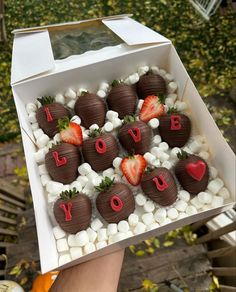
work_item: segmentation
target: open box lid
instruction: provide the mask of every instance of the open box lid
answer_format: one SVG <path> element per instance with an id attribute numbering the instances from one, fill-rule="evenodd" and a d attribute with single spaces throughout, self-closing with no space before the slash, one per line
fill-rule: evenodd
<path id="1" fill-rule="evenodd" d="M 13 32 L 15 35 L 13 45 L 11 80 L 12 85 L 27 79 L 32 78 L 38 75 L 45 75 L 58 72 L 69 66 L 83 66 L 91 62 L 91 55 L 94 61 L 99 61 L 105 58 L 113 57 L 115 53 L 119 53 L 137 49 L 137 46 L 148 46 L 166 43 L 170 43 L 169 40 L 158 33 L 152 30 L 132 19 L 127 15 L 117 15 L 119 16 L 114 16 L 81 21 L 69 23 L 30 28 L 14 30 Z M 64 62 L 58 62 L 54 57 L 52 45 L 50 37 L 50 32 L 71 28 L 77 29 L 84 25 L 92 27 L 96 22 L 101 22 L 110 30 L 124 42 L 124 46 L 121 45 L 109 50 L 97 50 L 95 53 L 90 51 L 80 55 L 73 56 L 72 63 L 70 56 L 62 61 Z M 111 50 L 112 54 L 108 55 Z"/>

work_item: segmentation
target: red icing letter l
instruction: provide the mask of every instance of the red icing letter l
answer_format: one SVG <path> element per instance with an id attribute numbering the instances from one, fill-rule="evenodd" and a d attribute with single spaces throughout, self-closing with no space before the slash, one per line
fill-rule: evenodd
<path id="1" fill-rule="evenodd" d="M 167 183 L 163 177 L 164 176 L 160 175 L 157 177 L 153 178 L 153 182 L 156 184 L 156 188 L 160 191 L 162 192 L 163 191 L 168 188 L 168 184 Z"/>
<path id="2" fill-rule="evenodd" d="M 56 162 L 56 166 L 59 167 L 67 163 L 67 158 L 65 157 L 59 158 L 59 155 L 57 151 L 53 151 L 53 154 L 52 152 L 55 162 Z"/>
<path id="3" fill-rule="evenodd" d="M 181 123 L 180 125 L 181 117 L 178 115 L 171 115 L 171 130 L 180 130 L 182 127 Z"/>

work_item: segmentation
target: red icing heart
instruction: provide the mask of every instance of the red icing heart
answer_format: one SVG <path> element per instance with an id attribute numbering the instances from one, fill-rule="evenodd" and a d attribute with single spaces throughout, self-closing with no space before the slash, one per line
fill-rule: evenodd
<path id="1" fill-rule="evenodd" d="M 206 169 L 206 164 L 202 161 L 198 161 L 195 163 L 188 163 L 185 167 L 186 170 L 189 175 L 194 179 L 198 181 L 201 181 L 205 173 Z"/>

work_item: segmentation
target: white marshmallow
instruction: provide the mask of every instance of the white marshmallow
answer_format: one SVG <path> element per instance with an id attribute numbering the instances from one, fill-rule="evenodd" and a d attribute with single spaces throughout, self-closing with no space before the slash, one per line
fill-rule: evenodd
<path id="1" fill-rule="evenodd" d="M 187 191 L 183 190 L 180 190 L 178 194 L 179 198 L 184 201 L 187 202 L 190 200 L 190 195 Z"/>
<path id="2" fill-rule="evenodd" d="M 34 136 L 37 140 L 38 139 L 43 135 L 44 135 L 44 133 L 42 129 L 38 129 L 34 131 L 33 132 Z"/>
<path id="3" fill-rule="evenodd" d="M 191 205 L 187 207 L 185 212 L 189 215 L 192 215 L 197 214 L 197 210 L 196 207 L 193 206 Z"/>
<path id="4" fill-rule="evenodd" d="M 199 154 L 199 155 L 202 159 L 207 160 L 209 159 L 209 153 L 205 151 L 201 151 Z"/>
<path id="5" fill-rule="evenodd" d="M 162 163 L 163 162 L 168 160 L 170 156 L 166 153 L 163 152 L 159 154 L 159 159 Z"/>
<path id="6" fill-rule="evenodd" d="M 213 208 L 221 207 L 223 205 L 224 199 L 222 197 L 218 196 L 213 196 L 212 200 L 211 205 Z"/>
<path id="7" fill-rule="evenodd" d="M 77 247 L 77 244 L 75 234 L 69 234 L 68 237 L 67 242 L 68 240 L 68 245 L 71 247 Z"/>
<path id="8" fill-rule="evenodd" d="M 81 96 L 83 92 L 84 94 L 85 92 L 88 93 L 88 90 L 85 88 L 79 88 L 77 91 L 77 96 Z"/>
<path id="9" fill-rule="evenodd" d="M 178 87 L 176 82 L 170 82 L 167 87 L 168 93 L 173 93 L 177 90 L 177 86 Z"/>
<path id="10" fill-rule="evenodd" d="M 185 218 L 188 216 L 186 213 L 182 212 L 180 214 L 179 212 L 178 220 Z"/>
<path id="11" fill-rule="evenodd" d="M 206 143 L 206 140 L 204 136 L 199 135 L 195 135 L 194 137 L 193 135 L 193 140 L 194 140 L 201 144 Z"/>
<path id="12" fill-rule="evenodd" d="M 151 70 L 153 74 L 157 74 L 158 76 L 159 72 L 159 68 L 157 66 L 153 66 L 152 65 Z"/>
<path id="13" fill-rule="evenodd" d="M 159 127 L 159 120 L 156 118 L 152 118 L 154 119 L 151 119 L 148 123 L 149 126 L 153 129 L 155 129 Z"/>
<path id="14" fill-rule="evenodd" d="M 161 142 L 159 145 L 160 149 L 164 151 L 167 151 L 169 149 L 169 145 L 165 142 Z"/>
<path id="15" fill-rule="evenodd" d="M 100 127 L 96 124 L 92 124 L 89 128 L 90 131 L 98 130 L 99 128 Z"/>
<path id="16" fill-rule="evenodd" d="M 207 187 L 208 191 L 209 189 L 211 193 L 212 192 L 214 195 L 217 194 L 224 185 L 224 182 L 219 178 L 217 178 L 211 181 L 210 182 Z"/>
<path id="17" fill-rule="evenodd" d="M 47 198 L 48 204 L 53 203 L 58 199 L 58 196 L 57 195 L 48 193 L 47 196 Z"/>
<path id="18" fill-rule="evenodd" d="M 64 94 L 66 98 L 75 99 L 76 97 L 77 96 L 75 91 L 70 88 L 68 88 L 65 93 L 66 94 Z"/>
<path id="19" fill-rule="evenodd" d="M 92 243 L 91 242 L 87 243 L 84 247 L 84 253 L 87 254 L 94 252 L 96 249 L 95 245 Z"/>
<path id="20" fill-rule="evenodd" d="M 83 176 L 85 176 L 89 174 L 92 170 L 91 166 L 89 164 L 85 162 L 86 163 L 81 164 L 78 168 L 79 173 Z"/>
<path id="21" fill-rule="evenodd" d="M 173 107 L 174 106 L 174 102 L 172 98 L 168 98 L 168 96 L 165 100 L 165 105 L 167 105 L 169 107 Z"/>
<path id="22" fill-rule="evenodd" d="M 173 165 L 172 164 L 170 161 L 165 161 L 162 163 L 162 167 L 164 167 L 168 169 L 171 169 Z"/>
<path id="23" fill-rule="evenodd" d="M 141 109 L 144 102 L 143 98 L 142 100 L 141 98 L 138 102 L 137 108 L 140 110 Z"/>
<path id="24" fill-rule="evenodd" d="M 126 234 L 122 232 L 119 232 L 114 235 L 112 235 L 112 243 L 118 242 L 124 240 L 126 238 Z"/>
<path id="25" fill-rule="evenodd" d="M 36 112 L 37 108 L 37 106 L 33 103 L 28 103 L 26 106 L 26 110 L 28 114 L 33 113 L 31 112 Z"/>
<path id="26" fill-rule="evenodd" d="M 146 213 L 142 215 L 142 220 L 144 224 L 148 226 L 153 223 L 154 223 L 155 220 L 154 219 L 153 213 Z"/>
<path id="27" fill-rule="evenodd" d="M 159 159 L 157 159 L 151 164 L 155 167 L 159 167 L 161 164 Z"/>
<path id="28" fill-rule="evenodd" d="M 201 150 L 205 152 L 208 152 L 209 148 L 208 144 L 203 143 L 201 146 Z"/>
<path id="29" fill-rule="evenodd" d="M 65 238 L 60 238 L 62 239 L 58 239 L 56 245 L 57 243 L 57 248 L 58 252 L 63 252 L 69 250 L 69 247 L 67 243 L 67 239 Z"/>
<path id="30" fill-rule="evenodd" d="M 216 178 L 218 174 L 218 170 L 215 168 L 211 166 L 210 165 L 209 170 L 211 178 L 215 179 Z"/>
<path id="31" fill-rule="evenodd" d="M 58 133 L 53 137 L 53 141 L 55 144 L 61 141 L 61 138 L 60 133 Z"/>
<path id="32" fill-rule="evenodd" d="M 87 232 L 84 230 L 83 230 L 79 232 L 75 235 L 75 239 L 78 246 L 82 247 L 86 245 L 89 241 L 89 238 Z"/>
<path id="33" fill-rule="evenodd" d="M 153 223 L 148 226 L 147 227 L 147 231 L 153 230 L 159 227 L 160 225 L 156 222 Z"/>
<path id="34" fill-rule="evenodd" d="M 115 223 L 110 223 L 109 225 L 108 223 L 107 230 L 107 234 L 108 236 L 116 234 L 118 232 L 117 229 L 117 224 Z"/>
<path id="35" fill-rule="evenodd" d="M 70 189 L 72 190 L 74 188 L 79 192 L 83 191 L 82 190 L 82 186 L 79 181 L 74 181 L 74 182 L 70 184 Z"/>
<path id="36" fill-rule="evenodd" d="M 61 104 L 65 104 L 65 99 L 63 95 L 59 93 L 57 95 L 56 93 L 55 100 L 56 102 Z"/>
<path id="37" fill-rule="evenodd" d="M 74 247 L 70 248 L 70 253 L 72 260 L 74 260 L 80 258 L 82 255 L 83 257 L 83 252 L 81 247 Z"/>
<path id="38" fill-rule="evenodd" d="M 94 243 L 97 238 L 98 235 L 97 232 L 95 232 L 92 228 L 88 227 L 90 228 L 87 228 L 87 231 L 86 229 L 89 239 L 90 242 Z"/>
<path id="39" fill-rule="evenodd" d="M 106 116 L 106 118 L 110 121 L 112 121 L 113 118 L 118 118 L 118 116 L 119 116 L 117 112 L 111 110 L 107 111 Z"/>
<path id="40" fill-rule="evenodd" d="M 144 205 L 143 207 L 145 212 L 150 213 L 154 211 L 155 207 L 154 203 L 151 201 L 147 201 Z"/>
<path id="41" fill-rule="evenodd" d="M 74 108 L 76 101 L 77 100 L 72 100 L 74 99 L 70 100 L 67 104 L 67 105 L 70 109 L 74 109 Z"/>
<path id="42" fill-rule="evenodd" d="M 49 181 L 46 186 L 46 188 L 47 192 L 53 194 L 58 195 L 62 192 L 63 188 L 63 184 L 55 181 Z"/>
<path id="43" fill-rule="evenodd" d="M 180 200 L 176 202 L 175 207 L 178 211 L 183 212 L 185 211 L 188 205 L 185 201 L 181 200 Z"/>
<path id="44" fill-rule="evenodd" d="M 167 214 L 166 210 L 164 208 L 161 208 L 157 209 L 157 210 L 154 215 L 155 220 L 159 223 L 161 223 L 159 224 L 163 223 L 166 218 Z"/>
<path id="45" fill-rule="evenodd" d="M 100 89 L 97 91 L 97 95 L 102 98 L 105 98 L 106 96 L 106 92 L 104 90 Z"/>
<path id="46" fill-rule="evenodd" d="M 170 218 L 166 218 L 160 225 L 162 226 L 173 222 L 172 221 Z"/>
<path id="47" fill-rule="evenodd" d="M 200 192 L 197 196 L 197 197 L 200 203 L 201 202 L 203 204 L 210 204 L 212 200 L 212 194 L 211 194 L 208 192 Z"/>
<path id="48" fill-rule="evenodd" d="M 98 241 L 104 241 L 108 239 L 107 233 L 107 229 L 106 228 L 102 228 L 98 230 L 97 233 L 97 237 Z"/>
<path id="49" fill-rule="evenodd" d="M 159 145 L 157 144 L 161 143 L 162 140 L 160 135 L 155 135 L 153 138 L 153 142 L 155 145 Z"/>
<path id="50" fill-rule="evenodd" d="M 113 128 L 115 129 L 121 126 L 122 124 L 122 120 L 118 119 L 120 118 L 113 117 L 111 123 L 112 121 Z"/>
<path id="51" fill-rule="evenodd" d="M 39 173 L 40 175 L 47 174 L 48 174 L 48 172 L 46 168 L 45 164 L 40 165 L 38 167 Z"/>
<path id="52" fill-rule="evenodd" d="M 72 122 L 77 124 L 80 125 L 81 124 L 81 120 L 79 116 L 75 115 L 71 118 L 71 120 Z"/>
<path id="53" fill-rule="evenodd" d="M 163 77 L 164 78 L 167 72 L 165 72 L 167 71 L 163 69 L 159 69 L 159 75 Z"/>
<path id="54" fill-rule="evenodd" d="M 48 182 L 52 180 L 51 179 L 49 175 L 48 174 L 44 174 L 40 177 L 42 185 L 45 187 Z"/>
<path id="55" fill-rule="evenodd" d="M 176 100 L 175 106 L 178 111 L 183 111 L 187 109 L 187 104 L 185 102 L 177 101 Z"/>
<path id="56" fill-rule="evenodd" d="M 95 231 L 97 231 L 102 228 L 103 224 L 98 218 L 97 218 L 93 220 L 91 224 L 91 228 Z"/>
<path id="57" fill-rule="evenodd" d="M 37 123 L 33 123 L 32 125 L 31 123 L 31 127 L 32 131 L 34 131 L 38 129 L 39 129 L 39 124 Z"/>
<path id="58" fill-rule="evenodd" d="M 147 162 L 151 164 L 155 161 L 156 157 L 152 154 L 150 152 L 146 152 L 143 157 L 144 157 L 144 158 Z"/>
<path id="59" fill-rule="evenodd" d="M 193 153 L 186 145 L 183 149 L 184 151 L 190 154 L 194 154 Z"/>
<path id="60" fill-rule="evenodd" d="M 87 184 L 88 180 L 88 179 L 86 176 L 82 176 L 82 175 L 78 177 L 77 180 L 81 185 L 83 187 Z"/>
<path id="61" fill-rule="evenodd" d="M 138 222 L 134 229 L 134 231 L 133 231 L 135 235 L 145 232 L 146 228 L 146 225 L 144 223 L 140 222 Z"/>
<path id="62" fill-rule="evenodd" d="M 66 234 L 65 233 L 60 227 L 61 226 L 56 226 L 54 227 L 53 228 L 53 232 L 55 239 L 60 239 L 64 237 L 65 237 Z"/>
<path id="63" fill-rule="evenodd" d="M 154 146 L 156 147 L 152 147 L 150 151 L 152 155 L 153 154 L 155 157 L 159 157 L 160 154 L 163 153 L 163 150 L 158 147 Z"/>
<path id="64" fill-rule="evenodd" d="M 99 176 L 95 178 L 92 180 L 93 187 L 94 186 L 99 186 L 103 179 L 103 177 Z"/>
<path id="65" fill-rule="evenodd" d="M 139 67 L 138 70 L 138 75 L 140 76 L 144 75 L 149 71 L 149 67 L 147 66 L 141 66 L 143 67 Z"/>
<path id="66" fill-rule="evenodd" d="M 130 85 L 137 83 L 139 80 L 139 74 L 135 73 L 131 75 L 130 75 L 128 79 L 130 81 L 128 81 Z"/>
<path id="67" fill-rule="evenodd" d="M 203 207 L 203 203 L 199 200 L 198 196 L 196 196 L 189 202 L 198 209 L 201 209 Z"/>
<path id="68" fill-rule="evenodd" d="M 167 98 L 171 98 L 173 101 L 174 102 L 175 102 L 177 98 L 177 94 L 173 93 L 170 94 L 169 95 L 168 93 Z"/>
<path id="69" fill-rule="evenodd" d="M 102 82 L 100 85 L 99 89 L 104 90 L 102 91 L 107 92 L 109 88 L 109 84 L 106 82 Z"/>
<path id="70" fill-rule="evenodd" d="M 96 249 L 98 250 L 107 246 L 107 242 L 105 241 L 101 241 L 97 243 L 96 244 Z"/>
<path id="71" fill-rule="evenodd" d="M 222 187 L 218 193 L 218 195 L 222 197 L 224 199 L 229 199 L 230 198 L 230 194 L 227 188 L 223 187 L 223 189 Z"/>
<path id="72" fill-rule="evenodd" d="M 189 147 L 192 152 L 197 153 L 201 150 L 201 143 L 200 143 L 197 141 L 193 141 L 193 142 L 189 144 Z"/>
<path id="73" fill-rule="evenodd" d="M 111 132 L 113 129 L 113 124 L 110 122 L 106 122 L 104 126 L 104 130 L 107 132 Z"/>
<path id="74" fill-rule="evenodd" d="M 170 153 L 170 157 L 175 160 L 177 159 L 177 155 L 180 151 L 181 153 L 181 149 L 177 147 L 173 147 L 175 148 L 172 148 Z"/>
<path id="75" fill-rule="evenodd" d="M 50 140 L 50 138 L 45 134 L 44 134 L 38 138 L 36 142 L 37 146 L 40 148 L 42 148 L 46 146 Z"/>
<path id="76" fill-rule="evenodd" d="M 173 76 L 171 74 L 167 73 L 164 78 L 165 78 L 166 81 L 169 82 L 173 81 Z"/>
<path id="77" fill-rule="evenodd" d="M 147 199 L 146 198 L 143 194 L 140 193 L 135 196 L 135 201 L 138 206 L 144 206 L 146 202 Z"/>
<path id="78" fill-rule="evenodd" d="M 113 161 L 113 167 L 118 168 L 119 168 L 122 160 L 122 158 L 118 157 L 116 157 Z"/>
<path id="79" fill-rule="evenodd" d="M 178 216 L 178 210 L 177 212 L 176 208 L 170 208 L 167 212 L 168 217 L 173 220 L 177 218 Z"/>
<path id="80" fill-rule="evenodd" d="M 31 112 L 28 117 L 29 122 L 32 124 L 37 122 L 36 115 L 36 113 L 35 112 Z"/>
<path id="81" fill-rule="evenodd" d="M 128 220 L 130 226 L 136 226 L 139 221 L 139 218 L 137 214 L 135 214 L 133 213 L 129 215 Z"/>
<path id="82" fill-rule="evenodd" d="M 103 177 L 107 177 L 105 176 L 110 177 L 114 175 L 114 169 L 113 168 L 109 168 L 103 171 Z"/>
<path id="83" fill-rule="evenodd" d="M 132 231 L 129 230 L 129 231 L 125 233 L 126 238 L 132 237 L 134 235 Z"/>
<path id="84" fill-rule="evenodd" d="M 63 254 L 59 256 L 58 265 L 61 266 L 66 264 L 70 262 L 71 261 L 71 257 L 69 253 L 65 253 L 67 254 Z"/>
<path id="85" fill-rule="evenodd" d="M 119 232 L 124 232 L 124 233 L 129 231 L 129 225 L 127 221 L 125 220 L 121 220 L 118 224 L 118 228 Z"/>

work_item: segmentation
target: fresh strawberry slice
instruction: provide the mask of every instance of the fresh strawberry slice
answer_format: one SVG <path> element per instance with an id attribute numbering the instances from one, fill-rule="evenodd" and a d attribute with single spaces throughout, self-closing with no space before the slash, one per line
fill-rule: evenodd
<path id="1" fill-rule="evenodd" d="M 81 128 L 77 123 L 70 121 L 68 117 L 64 117 L 64 118 L 58 120 L 58 125 L 60 132 L 60 136 L 62 141 L 67 143 L 79 146 L 83 143 L 82 129 Z"/>
<path id="2" fill-rule="evenodd" d="M 120 166 L 123 173 L 129 183 L 135 186 L 139 184 L 141 180 L 143 173 L 146 167 L 147 163 L 143 156 L 139 154 L 136 155 L 127 157 L 123 158 L 123 159 Z"/>
<path id="3" fill-rule="evenodd" d="M 141 108 L 139 115 L 140 120 L 144 121 L 142 122 L 147 122 L 152 119 L 155 118 L 157 118 L 163 115 L 164 113 L 164 106 L 161 102 L 158 96 L 152 95 L 146 97 Z"/>

